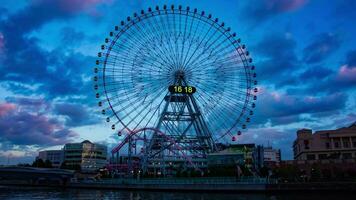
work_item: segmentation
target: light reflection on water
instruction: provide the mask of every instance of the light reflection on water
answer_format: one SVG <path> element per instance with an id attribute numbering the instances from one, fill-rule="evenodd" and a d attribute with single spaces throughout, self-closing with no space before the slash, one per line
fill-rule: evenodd
<path id="1" fill-rule="evenodd" d="M 329 200 L 344 197 L 343 200 L 352 199 L 351 195 L 343 194 L 325 194 L 323 195 L 315 193 L 310 194 L 305 192 L 294 193 L 274 194 L 252 193 L 244 193 L 240 194 L 234 193 L 211 193 L 197 192 L 193 193 L 177 192 L 162 192 L 140 191 L 109 190 L 81 189 L 64 189 L 27 187 L 12 187 L 0 186 L 0 199 L 13 200 L 46 199 L 50 200 L 75 199 L 83 200 L 86 199 L 100 199 L 107 200 L 105 199 L 126 200 L 217 200 L 283 200 L 301 199 L 306 200 L 311 199 L 315 200 L 318 199 Z"/>

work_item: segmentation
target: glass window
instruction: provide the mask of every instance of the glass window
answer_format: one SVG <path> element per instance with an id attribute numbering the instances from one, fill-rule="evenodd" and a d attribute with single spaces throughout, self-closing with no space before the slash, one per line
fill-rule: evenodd
<path id="1" fill-rule="evenodd" d="M 352 154 L 350 153 L 343 153 L 342 156 L 343 159 L 351 159 L 352 158 Z"/>
<path id="2" fill-rule="evenodd" d="M 330 149 L 330 143 L 328 142 L 325 143 L 326 149 Z"/>
<path id="3" fill-rule="evenodd" d="M 313 154 L 308 154 L 307 156 L 307 160 L 315 160 L 315 155 Z"/>
<path id="4" fill-rule="evenodd" d="M 328 155 L 326 154 L 319 154 L 318 156 L 320 160 L 327 159 L 328 157 Z"/>
<path id="5" fill-rule="evenodd" d="M 335 148 L 339 148 L 339 142 L 334 142 L 334 144 Z"/>
<path id="6" fill-rule="evenodd" d="M 309 149 L 309 141 L 308 140 L 304 140 L 304 147 L 305 149 Z"/>
<path id="7" fill-rule="evenodd" d="M 343 143 L 343 147 L 345 148 L 349 148 L 349 142 L 345 141 Z"/>

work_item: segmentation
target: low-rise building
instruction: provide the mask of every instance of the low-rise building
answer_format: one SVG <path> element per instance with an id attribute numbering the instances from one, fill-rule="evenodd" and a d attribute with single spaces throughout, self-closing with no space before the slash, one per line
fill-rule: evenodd
<path id="1" fill-rule="evenodd" d="M 36 159 L 42 159 L 44 161 L 49 160 L 51 162 L 52 166 L 52 167 L 59 168 L 63 162 L 64 156 L 63 150 L 47 150 L 43 151 L 40 151 L 39 154 Z"/>
<path id="2" fill-rule="evenodd" d="M 268 147 L 264 147 L 264 165 L 267 166 L 273 166 L 278 165 L 281 161 L 281 150 L 279 149 L 274 149 L 270 146 Z"/>
<path id="3" fill-rule="evenodd" d="M 71 166 L 74 168 L 79 167 L 83 171 L 94 171 L 104 167 L 107 163 L 107 148 L 105 145 L 97 144 L 93 143 L 88 140 L 86 140 L 80 143 L 71 143 L 65 144 L 64 149 L 64 159 L 65 163 L 67 166 Z"/>
<path id="4" fill-rule="evenodd" d="M 252 144 L 234 144 L 226 147 L 220 151 L 215 153 L 208 154 L 207 158 L 208 160 L 208 165 L 213 166 L 224 166 L 241 165 L 245 164 L 255 169 L 259 168 L 263 166 L 263 147 L 258 145 Z"/>
<path id="5" fill-rule="evenodd" d="M 356 158 L 356 122 L 348 127 L 341 128 L 334 130 L 327 130 L 317 131 L 313 134 L 311 129 L 302 129 L 297 131 L 297 139 L 293 142 L 294 160 L 323 160 L 352 159 Z"/>

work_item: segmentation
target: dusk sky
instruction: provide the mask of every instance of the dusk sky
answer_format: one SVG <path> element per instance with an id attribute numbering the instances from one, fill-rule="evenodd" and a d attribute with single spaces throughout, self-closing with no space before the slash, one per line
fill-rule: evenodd
<path id="1" fill-rule="evenodd" d="M 223 21 L 240 37 L 249 50 L 256 66 L 260 90 L 258 96 L 256 111 L 249 127 L 238 140 L 243 143 L 269 144 L 282 150 L 282 159 L 292 159 L 292 144 L 298 129 L 309 128 L 316 130 L 332 129 L 347 126 L 356 121 L 356 0 L 269 0 L 247 1 L 219 0 L 173 1 L 55 0 L 26 0 L 9 1 L 1 0 L 0 9 L 0 164 L 16 164 L 20 162 L 32 162 L 38 151 L 46 149 L 61 149 L 66 142 L 78 142 L 86 139 L 105 144 L 111 149 L 118 140 L 103 116 L 99 114 L 92 81 L 95 58 L 104 39 L 122 19 L 150 6 L 174 4 L 193 7 L 211 14 Z"/>

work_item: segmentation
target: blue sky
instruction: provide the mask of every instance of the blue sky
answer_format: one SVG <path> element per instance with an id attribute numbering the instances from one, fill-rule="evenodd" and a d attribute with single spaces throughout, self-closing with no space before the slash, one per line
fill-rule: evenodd
<path id="1" fill-rule="evenodd" d="M 0 7 L 0 164 L 27 162 L 32 161 L 38 150 L 60 148 L 64 143 L 88 139 L 113 146 L 118 140 L 97 109 L 91 82 L 93 64 L 100 46 L 109 31 L 123 19 L 142 9 L 157 5 L 171 4 L 195 7 L 219 18 L 234 30 L 247 46 L 256 65 L 260 89 L 256 112 L 249 129 L 240 137 L 239 142 L 252 142 L 265 145 L 269 144 L 282 149 L 283 159 L 292 159 L 292 143 L 295 138 L 297 128 L 311 128 L 315 130 L 330 129 L 346 126 L 356 121 L 356 43 L 355 34 L 356 2 L 352 0 L 333 0 L 326 2 L 322 0 L 292 0 L 220 1 L 216 0 L 176 1 L 125 1 L 103 0 L 34 0 L 30 1 L 2 1 Z"/>

